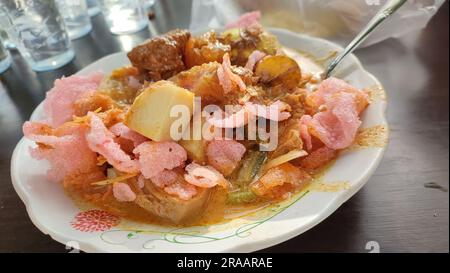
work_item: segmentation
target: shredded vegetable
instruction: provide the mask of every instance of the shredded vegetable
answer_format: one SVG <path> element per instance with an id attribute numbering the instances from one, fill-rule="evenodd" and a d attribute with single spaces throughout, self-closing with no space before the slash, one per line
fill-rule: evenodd
<path id="1" fill-rule="evenodd" d="M 306 151 L 302 150 L 293 150 L 291 151 L 268 161 L 264 168 L 266 170 L 277 166 L 290 161 L 294 159 L 308 155 L 308 154 Z"/>
<path id="2" fill-rule="evenodd" d="M 240 204 L 249 203 L 253 202 L 259 198 L 259 197 L 250 190 L 251 189 L 247 187 L 244 189 L 240 189 L 236 191 L 230 192 L 227 197 L 227 203 L 232 205 L 236 205 Z"/>
<path id="3" fill-rule="evenodd" d="M 243 160 L 243 162 L 233 178 L 231 180 L 234 187 L 237 187 L 237 189 L 228 193 L 227 200 L 227 204 L 236 204 L 249 203 L 254 201 L 258 198 L 250 189 L 249 185 L 258 178 L 264 164 L 267 159 L 267 153 L 259 151 L 250 151 L 247 155 Z"/>
<path id="4" fill-rule="evenodd" d="M 101 186 L 111 184 L 118 182 L 120 182 L 127 179 L 137 176 L 139 174 L 133 173 L 131 174 L 127 174 L 120 176 L 114 178 L 108 179 L 103 180 L 91 183 L 91 185 Z"/>

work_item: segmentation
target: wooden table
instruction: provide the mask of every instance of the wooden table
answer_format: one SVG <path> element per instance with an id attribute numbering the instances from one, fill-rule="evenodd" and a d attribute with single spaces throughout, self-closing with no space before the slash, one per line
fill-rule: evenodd
<path id="1" fill-rule="evenodd" d="M 391 130 L 389 146 L 380 166 L 365 187 L 327 219 L 309 231 L 279 245 L 263 250 L 263 252 L 368 252 L 365 245 L 370 241 L 378 242 L 381 252 L 449 252 L 449 193 L 445 191 L 449 185 L 449 45 L 448 2 L 446 2 L 424 31 L 408 34 L 398 39 L 391 39 L 356 52 L 365 67 L 383 83 L 388 95 L 388 119 Z M 21 201 L 13 189 L 10 178 L 10 158 L 15 145 L 22 136 L 21 125 L 30 115 L 32 111 L 42 100 L 55 79 L 75 72 L 102 56 L 123 50 L 127 50 L 157 32 L 164 32 L 175 27 L 187 27 L 189 22 L 190 1 L 175 1 L 161 1 L 156 1 L 156 16 L 149 29 L 133 35 L 116 36 L 110 35 L 100 14 L 92 18 L 94 29 L 89 35 L 73 42 L 77 57 L 69 64 L 58 70 L 42 73 L 35 73 L 28 68 L 22 58 L 15 51 L 12 68 L 0 75 L 0 246 L 0 252 L 67 252 L 65 247 L 40 232 L 31 222 Z M 441 185 L 445 190 L 423 186 L 431 182 Z"/>

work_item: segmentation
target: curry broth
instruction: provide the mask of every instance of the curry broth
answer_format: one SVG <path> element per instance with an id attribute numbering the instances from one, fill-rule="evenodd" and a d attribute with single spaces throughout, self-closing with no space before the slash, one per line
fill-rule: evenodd
<path id="1" fill-rule="evenodd" d="M 106 198 L 96 199 L 89 198 L 84 191 L 66 185 L 65 190 L 66 194 L 70 197 L 79 208 L 83 210 L 94 207 L 100 208 L 114 215 L 133 221 L 140 223 L 162 226 L 178 226 L 182 227 L 193 226 L 204 226 L 228 222 L 236 218 L 244 217 L 255 213 L 270 206 L 275 205 L 280 202 L 285 201 L 285 199 L 276 200 L 260 199 L 254 202 L 235 205 L 231 205 L 226 202 L 227 196 L 227 192 L 221 188 L 215 189 L 211 194 L 203 210 L 196 218 L 181 222 L 176 224 L 167 219 L 155 215 L 142 208 L 133 202 L 120 202 L 115 199 L 112 194 L 107 194 Z M 333 160 L 319 169 L 311 173 L 312 180 L 303 184 L 291 197 L 302 191 L 307 190 L 329 192 L 334 192 L 346 189 L 348 185 L 348 182 L 334 183 L 334 186 L 323 182 L 323 177 L 327 170 L 334 164 L 335 160 Z"/>
<path id="2" fill-rule="evenodd" d="M 164 226 L 203 226 L 225 222 L 234 218 L 227 213 L 237 209 L 242 212 L 241 216 L 257 211 L 267 206 L 268 202 L 262 200 L 251 204 L 247 204 L 236 206 L 226 205 L 227 192 L 225 190 L 217 189 L 212 192 L 202 212 L 195 219 L 191 219 L 175 224 L 169 220 L 155 215 L 142 208 L 133 202 L 120 202 L 115 199 L 112 194 L 101 200 L 94 200 L 86 197 L 84 192 L 66 186 L 65 192 L 74 202 L 80 209 L 86 209 L 94 206 L 102 209 L 114 215 L 122 217 L 135 222 Z"/>

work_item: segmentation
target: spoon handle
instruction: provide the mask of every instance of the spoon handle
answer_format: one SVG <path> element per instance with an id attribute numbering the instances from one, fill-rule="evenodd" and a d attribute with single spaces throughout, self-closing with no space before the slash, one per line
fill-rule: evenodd
<path id="1" fill-rule="evenodd" d="M 334 69 L 346 55 L 350 53 L 366 39 L 372 31 L 406 2 L 408 0 L 390 0 L 384 5 L 382 9 L 378 11 L 375 15 L 358 35 L 348 44 L 346 48 L 333 59 L 328 66 L 324 75 L 324 78 L 328 78 L 331 73 Z"/>

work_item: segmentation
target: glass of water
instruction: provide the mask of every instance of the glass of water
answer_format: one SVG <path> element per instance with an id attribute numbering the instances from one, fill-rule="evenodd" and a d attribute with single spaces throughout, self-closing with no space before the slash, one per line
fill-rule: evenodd
<path id="1" fill-rule="evenodd" d="M 5 15 L 1 8 L 0 7 L 0 39 L 3 43 L 3 46 L 7 49 L 14 49 L 16 48 L 14 44 L 9 37 L 6 31 L 5 30 L 10 24 L 9 25 L 9 21 L 6 17 L 6 13 Z"/>
<path id="2" fill-rule="evenodd" d="M 64 24 L 63 19 L 59 13 L 54 0 L 0 0 L 0 16 L 5 16 L 9 23 L 4 28 L 22 55 L 27 61 L 33 70 L 38 71 L 45 71 L 55 69 L 61 67 L 71 61 L 74 57 L 74 53 Z"/>
<path id="3" fill-rule="evenodd" d="M 141 0 L 144 10 L 148 10 L 149 9 L 155 4 L 155 0 Z"/>
<path id="4" fill-rule="evenodd" d="M 148 20 L 145 14 L 143 6 L 141 0 L 99 0 L 105 19 L 109 26 L 111 33 L 116 34 L 127 34 L 136 32 L 141 30 L 148 26 Z"/>
<path id="5" fill-rule="evenodd" d="M 97 0 L 85 0 L 87 1 L 87 5 L 88 11 L 89 16 L 94 16 L 100 13 L 100 8 L 98 4 Z"/>
<path id="6" fill-rule="evenodd" d="M 86 0 L 56 0 L 57 5 L 58 9 L 64 20 L 67 31 L 71 40 L 77 39 L 85 35 L 91 31 L 92 27 L 88 10 Z"/>
<path id="7" fill-rule="evenodd" d="M 5 48 L 0 38 L 0 73 L 2 73 L 6 70 L 8 69 L 11 64 L 11 58 L 8 51 Z"/>

